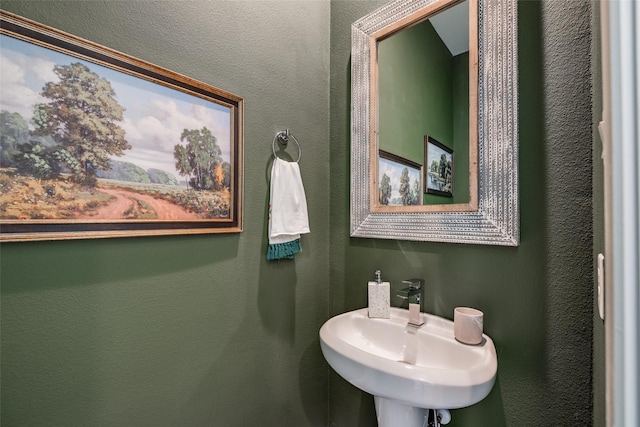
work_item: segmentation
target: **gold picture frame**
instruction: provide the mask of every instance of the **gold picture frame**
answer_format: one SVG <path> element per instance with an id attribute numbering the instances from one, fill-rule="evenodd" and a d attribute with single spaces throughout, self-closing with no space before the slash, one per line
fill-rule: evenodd
<path id="1" fill-rule="evenodd" d="M 243 222 L 243 98 L 212 86 L 103 46 L 4 11 L 0 11 L 1 55 L 5 64 L 14 68 L 17 73 L 4 73 L 0 79 L 0 106 L 2 117 L 0 134 L 0 241 L 19 241 L 242 232 Z"/>

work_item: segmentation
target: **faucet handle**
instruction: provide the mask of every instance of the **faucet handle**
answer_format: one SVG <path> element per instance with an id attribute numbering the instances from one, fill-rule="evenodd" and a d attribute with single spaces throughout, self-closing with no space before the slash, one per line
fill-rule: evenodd
<path id="1" fill-rule="evenodd" d="M 425 279 L 414 278 L 412 279 L 407 279 L 402 281 L 402 284 L 408 286 L 410 290 L 418 290 L 422 289 L 425 282 Z"/>

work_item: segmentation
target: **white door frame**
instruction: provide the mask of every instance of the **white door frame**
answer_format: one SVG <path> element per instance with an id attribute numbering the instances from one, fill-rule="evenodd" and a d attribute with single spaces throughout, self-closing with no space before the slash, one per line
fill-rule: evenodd
<path id="1" fill-rule="evenodd" d="M 601 1 L 603 82 L 603 121 L 600 127 L 603 144 L 605 207 L 605 248 L 606 262 L 605 285 L 605 316 L 607 427 L 640 426 L 640 291 L 640 126 L 640 4 L 632 0 Z"/>

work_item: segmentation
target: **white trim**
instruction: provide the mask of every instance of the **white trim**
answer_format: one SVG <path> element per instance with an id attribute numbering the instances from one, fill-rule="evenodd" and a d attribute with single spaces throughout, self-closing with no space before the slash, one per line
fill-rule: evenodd
<path id="1" fill-rule="evenodd" d="M 610 386 L 607 391 L 608 407 L 607 426 L 640 426 L 640 295 L 639 291 L 640 263 L 640 151 L 639 145 L 640 128 L 640 5 L 628 0 L 607 1 L 609 30 L 611 106 L 610 129 L 611 180 L 610 187 L 610 205 L 606 207 L 611 217 L 605 233 L 612 257 L 608 255 L 609 277 L 607 297 L 612 301 L 606 308 L 613 312 L 607 313 L 607 381 Z M 607 37 L 603 34 L 603 44 Z"/>

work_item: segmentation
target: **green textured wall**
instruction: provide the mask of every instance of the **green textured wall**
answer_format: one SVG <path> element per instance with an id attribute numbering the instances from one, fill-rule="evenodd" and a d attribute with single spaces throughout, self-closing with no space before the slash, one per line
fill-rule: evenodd
<path id="1" fill-rule="evenodd" d="M 331 241 L 330 314 L 365 306 L 366 302 L 366 284 L 375 269 L 381 269 L 394 288 L 406 277 L 426 278 L 426 310 L 452 319 L 454 306 L 468 305 L 485 311 L 485 330 L 494 339 L 498 354 L 498 378 L 492 393 L 483 401 L 469 408 L 452 411 L 453 420 L 450 426 L 584 426 L 592 424 L 592 340 L 593 333 L 592 196 L 592 136 L 590 61 L 590 2 L 569 1 L 524 1 L 519 3 L 519 52 L 521 245 L 516 248 L 349 238 L 349 115 L 350 23 L 385 3 L 381 1 L 358 2 L 334 0 L 331 11 Z M 332 373 L 329 380 L 329 421 L 334 426 L 373 426 L 375 422 L 373 399 Z"/>
<path id="2" fill-rule="evenodd" d="M 329 235 L 328 231 L 329 119 L 329 3 L 325 1 L 288 2 L 284 1 L 2 1 L 2 8 L 105 45 L 245 97 L 245 232 L 238 234 L 3 244 L 1 250 L 1 424 L 8 426 L 167 426 L 171 425 L 198 426 L 327 426 L 327 367 L 319 349 L 318 331 L 328 314 Z M 302 238 L 303 252 L 293 261 L 266 263 L 268 175 L 274 133 L 289 126 L 302 145 L 301 169 L 309 204 L 311 234 Z"/>
<path id="3" fill-rule="evenodd" d="M 522 245 L 511 248 L 357 239 L 348 237 L 349 193 L 350 24 L 385 1 L 283 1 L 82 1 L 3 1 L 1 7 L 245 96 L 245 230 L 243 234 L 4 244 L 0 249 L 1 322 L 1 413 L 3 425 L 150 425 L 375 426 L 373 398 L 349 385 L 327 368 L 318 348 L 317 331 L 327 316 L 366 305 L 366 284 L 377 267 L 396 285 L 400 279 L 419 275 L 428 280 L 426 309 L 449 318 L 456 305 L 472 305 L 485 311 L 486 331 L 495 339 L 499 361 L 498 380 L 489 398 L 470 408 L 454 411 L 451 426 L 591 425 L 597 405 L 591 402 L 592 335 L 601 331 L 593 325 L 592 220 L 591 202 L 590 3 L 565 0 L 527 1 L 520 3 L 520 163 Z M 304 252 L 293 262 L 265 262 L 267 187 L 271 140 L 275 132 L 289 126 L 303 145 L 302 173 L 308 197 L 312 234 L 303 238 Z"/>

